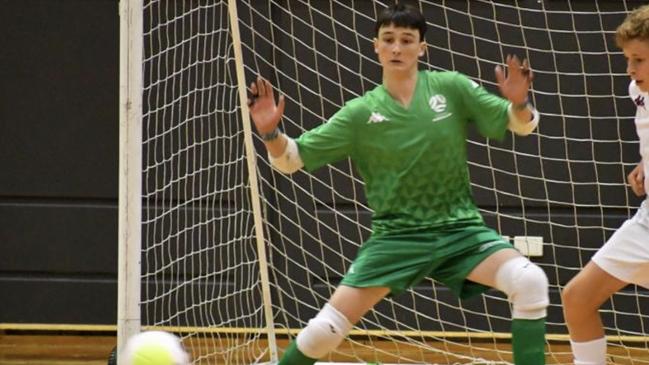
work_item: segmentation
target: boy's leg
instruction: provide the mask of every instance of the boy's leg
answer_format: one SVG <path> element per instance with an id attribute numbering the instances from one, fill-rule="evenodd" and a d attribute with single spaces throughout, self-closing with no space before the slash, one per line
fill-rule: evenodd
<path id="1" fill-rule="evenodd" d="M 537 319 L 526 319 L 513 317 L 511 329 L 512 337 L 512 342 L 514 361 L 515 364 L 527 364 L 540 365 L 545 364 L 545 317 Z"/>
<path id="2" fill-rule="evenodd" d="M 614 294 L 629 283 L 645 286 L 649 283 L 649 249 L 646 243 L 646 238 L 649 234 L 649 229 L 646 225 L 648 207 L 647 202 L 643 202 L 642 206 L 634 216 L 623 224 L 596 253 L 578 275 L 569 282 L 562 292 L 562 298 L 564 313 L 569 330 L 575 363 L 581 365 L 605 364 L 606 358 L 606 344 L 602 322 L 599 313 L 600 306 Z"/>
<path id="3" fill-rule="evenodd" d="M 606 361 L 606 342 L 601 318 L 598 311 L 601 305 L 612 295 L 628 284 L 612 276 L 591 261 L 586 265 L 582 271 L 569 282 L 562 292 L 562 302 L 565 316 L 570 335 L 575 365 L 604 365 Z"/>
<path id="4" fill-rule="evenodd" d="M 548 290 L 548 281 L 544 271 L 512 249 L 504 249 L 494 253 L 481 262 L 469 275 L 466 279 L 498 289 L 506 293 L 513 306 L 512 319 L 512 341 L 514 356 L 514 363 L 518 365 L 545 365 L 545 325 L 546 309 L 549 303 Z"/>
<path id="5" fill-rule="evenodd" d="M 312 365 L 320 358 L 336 348 L 342 341 L 357 321 L 377 303 L 389 293 L 390 289 L 381 287 L 358 288 L 341 285 L 336 290 L 329 301 L 298 335 L 295 341 L 291 343 L 279 363 L 281 365 Z"/>

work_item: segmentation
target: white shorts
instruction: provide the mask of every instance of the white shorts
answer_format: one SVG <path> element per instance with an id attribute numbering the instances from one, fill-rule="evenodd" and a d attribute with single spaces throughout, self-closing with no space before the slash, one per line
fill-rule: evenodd
<path id="1" fill-rule="evenodd" d="M 633 217 L 625 221 L 622 225 L 596 253 L 591 260 L 606 272 L 619 279 L 625 282 L 635 284 L 649 289 L 649 204 L 646 199 L 642 204 L 640 208 Z"/>

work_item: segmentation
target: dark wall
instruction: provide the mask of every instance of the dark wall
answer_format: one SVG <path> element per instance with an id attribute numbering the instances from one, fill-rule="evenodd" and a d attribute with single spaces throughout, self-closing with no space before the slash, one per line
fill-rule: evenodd
<path id="1" fill-rule="evenodd" d="M 116 0 L 0 0 L 0 21 L 4 33 L 0 40 L 0 217 L 0 318 L 0 322 L 114 323 L 116 317 L 117 215 L 118 97 L 118 50 L 119 20 Z"/>

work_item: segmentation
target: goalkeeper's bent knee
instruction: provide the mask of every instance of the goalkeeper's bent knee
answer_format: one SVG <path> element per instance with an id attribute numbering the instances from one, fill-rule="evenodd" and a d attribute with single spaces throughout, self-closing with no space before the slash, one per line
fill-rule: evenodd
<path id="1" fill-rule="evenodd" d="M 510 302 L 513 306 L 512 315 L 513 318 L 526 319 L 534 320 L 546 317 L 549 298 L 548 291 L 549 285 L 547 277 L 543 270 L 539 267 L 531 262 L 526 258 L 521 256 L 509 260 L 500 266 L 496 274 L 496 288 L 506 293 Z"/>
<path id="2" fill-rule="evenodd" d="M 296 344 L 299 350 L 305 355 L 314 359 L 318 359 L 337 348 L 350 331 L 353 325 L 348 321 L 346 317 L 332 306 L 327 303 L 317 315 L 309 321 L 307 326 L 299 333 L 296 339 Z"/>

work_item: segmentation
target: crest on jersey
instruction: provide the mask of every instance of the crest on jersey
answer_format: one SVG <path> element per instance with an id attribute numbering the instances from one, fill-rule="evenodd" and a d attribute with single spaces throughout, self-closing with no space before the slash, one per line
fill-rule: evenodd
<path id="1" fill-rule="evenodd" d="M 431 121 L 436 122 L 448 118 L 453 114 L 451 112 L 447 112 L 447 101 L 444 95 L 438 94 L 432 96 L 429 100 L 429 105 L 432 110 L 437 113 Z"/>
<path id="2" fill-rule="evenodd" d="M 445 96 L 440 94 L 436 94 L 438 95 L 433 95 L 429 100 L 429 105 L 432 110 L 438 113 L 444 112 L 445 111 L 447 106 L 447 102 Z"/>

